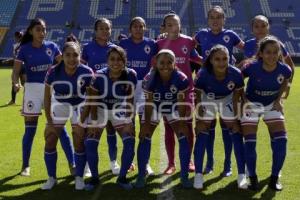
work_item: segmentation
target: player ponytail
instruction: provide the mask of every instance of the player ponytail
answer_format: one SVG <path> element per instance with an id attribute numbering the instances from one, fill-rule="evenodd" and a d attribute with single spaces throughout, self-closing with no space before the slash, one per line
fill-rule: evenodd
<path id="1" fill-rule="evenodd" d="M 33 37 L 31 33 L 30 33 L 35 26 L 39 25 L 46 26 L 46 24 L 44 20 L 40 18 L 36 18 L 36 19 L 31 20 L 30 24 L 27 28 L 24 35 L 21 40 L 20 45 L 20 46 L 29 42 L 32 42 L 33 41 Z"/>

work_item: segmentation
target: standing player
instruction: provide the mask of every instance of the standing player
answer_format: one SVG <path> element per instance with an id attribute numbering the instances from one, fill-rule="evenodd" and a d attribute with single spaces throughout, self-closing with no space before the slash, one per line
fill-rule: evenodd
<path id="1" fill-rule="evenodd" d="M 190 158 L 190 151 L 187 137 L 189 133 L 188 132 L 187 121 L 184 119 L 186 115 L 186 111 L 185 96 L 188 95 L 189 81 L 187 77 L 179 70 L 175 66 L 175 55 L 171 50 L 165 49 L 161 49 L 156 56 L 156 66 L 148 73 L 144 79 L 143 86 L 146 98 L 145 110 L 143 114 L 143 120 L 139 137 L 140 141 L 138 146 L 137 155 L 139 171 L 135 186 L 139 188 L 145 187 L 145 171 L 146 165 L 150 156 L 151 142 L 151 137 L 161 118 L 163 116 L 170 125 L 172 129 L 176 132 L 179 144 L 179 154 L 181 169 L 181 183 L 184 188 L 190 188 L 192 185 L 188 178 L 188 173 Z"/>
<path id="2" fill-rule="evenodd" d="M 205 61 L 209 54 L 210 50 L 214 45 L 219 44 L 224 45 L 228 49 L 229 53 L 229 63 L 233 65 L 233 47 L 236 47 L 242 49 L 244 45 L 244 43 L 237 34 L 233 31 L 228 29 L 224 29 L 225 19 L 225 14 L 223 9 L 219 6 L 215 6 L 208 11 L 208 24 L 209 28 L 203 29 L 198 32 L 195 36 L 195 39 L 201 47 L 201 55 Z M 229 176 L 232 174 L 231 169 L 231 162 L 232 142 L 230 137 L 229 132 L 224 123 L 220 119 L 220 124 L 222 128 L 222 136 L 224 144 L 225 156 L 224 165 L 224 169 L 222 173 L 223 176 Z M 214 150 L 215 130 L 216 122 L 211 123 L 212 126 L 209 132 L 209 136 L 206 149 L 207 155 L 207 163 L 205 168 L 204 173 L 208 174 L 212 172 L 214 163 L 214 159 L 213 154 Z"/>
<path id="3" fill-rule="evenodd" d="M 254 38 L 250 39 L 245 42 L 244 50 L 244 54 L 247 59 L 242 62 L 241 65 L 242 65 L 248 62 L 251 62 L 255 56 L 258 48 L 258 42 L 265 37 L 270 34 L 270 27 L 268 19 L 265 16 L 261 15 L 256 15 L 252 20 L 251 25 Z M 292 71 L 292 76 L 290 79 L 290 85 L 291 85 L 293 77 L 295 67 L 290 55 L 282 43 L 280 41 L 282 55 L 283 57 L 283 61 L 291 67 Z M 287 98 L 289 91 L 290 87 L 288 87 L 284 97 Z"/>
<path id="4" fill-rule="evenodd" d="M 75 150 L 76 176 L 75 181 L 75 190 L 83 190 L 85 186 L 82 176 L 83 178 L 84 167 L 86 163 L 86 159 L 84 145 L 84 128 L 79 125 L 79 119 L 81 110 L 80 108 L 80 104 L 84 103 L 86 90 L 89 87 L 93 74 L 92 70 L 88 67 L 80 63 L 80 46 L 78 42 L 66 42 L 63 48 L 63 61 L 49 70 L 46 76 L 45 83 L 45 96 L 44 101 L 45 109 L 45 113 L 47 120 L 45 131 L 45 150 L 44 157 L 49 177 L 47 181 L 42 187 L 43 190 L 50 190 L 57 183 L 56 176 L 56 171 L 57 153 L 56 148 L 58 137 L 69 118 L 71 122 L 73 138 Z"/>
<path id="5" fill-rule="evenodd" d="M 128 181 L 126 177 L 127 172 L 130 167 L 134 157 L 135 135 L 132 120 L 134 91 L 137 80 L 136 74 L 134 70 L 126 68 L 126 53 L 121 47 L 115 46 L 109 50 L 107 55 L 108 57 L 107 64 L 108 62 L 108 67 L 98 71 L 95 75 L 96 77 L 91 86 L 91 94 L 94 96 L 98 95 L 97 101 L 97 106 L 91 106 L 91 123 L 98 126 L 97 127 L 88 129 L 88 135 L 85 141 L 85 145 L 87 156 L 87 160 L 92 173 L 92 181 L 87 185 L 87 189 L 90 190 L 94 188 L 99 182 L 98 173 L 98 151 L 97 151 L 99 142 L 103 129 L 109 121 L 121 136 L 123 143 L 123 151 L 121 157 L 121 167 L 117 182 L 123 189 L 131 189 L 132 185 Z"/>
<path id="6" fill-rule="evenodd" d="M 157 52 L 157 47 L 154 40 L 144 37 L 145 29 L 146 31 L 146 24 L 144 19 L 140 17 L 134 17 L 130 23 L 129 29 L 131 34 L 129 38 L 121 40 L 119 45 L 126 50 L 127 54 L 127 66 L 135 70 L 137 74 L 137 78 L 138 80 L 135 92 L 134 104 L 140 120 L 143 112 L 143 105 L 145 101 L 144 93 L 142 89 L 142 81 L 145 76 L 149 71 L 151 67 L 151 61 Z M 152 175 L 154 173 L 149 164 L 148 163 L 146 168 L 148 175 Z"/>
<path id="7" fill-rule="evenodd" d="M 105 18 L 100 18 L 95 22 L 94 26 L 95 36 L 94 40 L 88 43 L 83 46 L 82 58 L 82 62 L 88 65 L 95 72 L 108 66 L 107 63 L 107 51 L 116 45 L 109 41 L 111 36 L 112 25 L 111 21 Z M 107 134 L 107 139 L 110 162 L 110 166 L 112 173 L 116 175 L 119 174 L 120 168 L 117 162 L 117 142 L 116 133 L 112 126 L 110 122 L 109 122 L 106 128 Z"/>
<path id="8" fill-rule="evenodd" d="M 203 67 L 200 70 L 195 81 L 196 97 L 197 101 L 196 108 L 196 140 L 194 152 L 194 157 L 196 172 L 194 180 L 194 187 L 197 189 L 203 189 L 203 172 L 202 168 L 204 157 L 205 149 L 207 145 L 211 123 L 215 120 L 217 112 L 219 115 L 229 131 L 233 142 L 238 171 L 238 180 L 237 178 L 238 188 L 245 189 L 247 188 L 247 183 L 245 173 L 245 165 L 243 143 L 243 136 L 240 131 L 238 119 L 237 120 L 238 114 L 239 103 L 244 85 L 243 78 L 240 70 L 229 64 L 229 53 L 227 48 L 222 45 L 216 45 L 212 47 Z"/>
<path id="9" fill-rule="evenodd" d="M 190 152 L 192 152 L 193 146 L 194 135 L 193 131 L 192 122 L 191 112 L 193 105 L 193 83 L 192 74 L 190 66 L 190 61 L 191 51 L 193 51 L 195 46 L 194 40 L 190 37 L 180 33 L 181 25 L 180 19 L 178 15 L 174 13 L 169 13 L 164 16 L 162 27 L 163 25 L 166 36 L 166 38 L 157 41 L 158 49 L 168 49 L 172 50 L 175 54 L 176 58 L 176 65 L 188 78 L 190 85 L 188 95 L 186 95 L 186 102 L 190 104 L 190 105 L 186 113 L 189 117 L 188 122 L 188 137 Z M 165 143 L 168 157 L 169 161 L 168 166 L 164 173 L 167 174 L 171 174 L 175 172 L 175 162 L 174 158 L 175 142 L 174 133 L 171 127 L 165 119 Z M 189 167 L 190 171 L 194 171 L 194 165 L 191 160 Z M 192 58 L 200 63 L 200 57 L 196 54 L 199 57 Z"/>
<path id="10" fill-rule="evenodd" d="M 25 176 L 30 176 L 29 158 L 30 158 L 32 144 L 36 131 L 38 120 L 38 116 L 41 115 L 41 110 L 43 106 L 44 94 L 44 87 L 45 89 L 44 81 L 46 73 L 49 67 L 51 67 L 55 61 L 60 62 L 61 58 L 61 54 L 56 44 L 50 41 L 45 41 L 46 31 L 46 25 L 44 20 L 38 18 L 31 21 L 20 43 L 20 49 L 14 62 L 13 81 L 15 91 L 18 91 L 21 87 L 19 83 L 19 77 L 22 64 L 24 64 L 25 72 L 27 77 L 25 85 L 22 113 L 25 119 L 25 131 L 22 142 L 23 158 L 22 170 L 20 175 Z M 70 139 L 67 134 L 65 129 L 63 129 L 60 138 L 62 146 L 69 162 L 70 170 L 73 170 L 74 164 L 74 160 L 72 147 Z"/>
<path id="11" fill-rule="evenodd" d="M 277 191 L 282 190 L 282 186 L 279 181 L 279 173 L 283 166 L 286 155 L 287 147 L 287 135 L 284 120 L 282 100 L 282 96 L 287 87 L 292 74 L 290 67 L 280 61 L 281 53 L 281 48 L 280 43 L 274 36 L 267 36 L 260 41 L 257 56 L 257 60 L 243 67 L 242 72 L 244 77 L 248 77 L 248 81 L 246 91 L 244 111 L 241 121 L 243 134 L 245 139 L 245 157 L 250 180 L 249 190 L 258 190 L 258 180 L 256 172 L 256 138 L 259 119 L 261 115 L 268 128 L 271 140 L 272 156 L 272 170 L 269 185 L 269 187 Z"/>

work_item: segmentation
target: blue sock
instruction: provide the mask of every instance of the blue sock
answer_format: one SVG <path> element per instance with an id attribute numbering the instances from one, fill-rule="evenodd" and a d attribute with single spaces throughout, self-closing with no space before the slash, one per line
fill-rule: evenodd
<path id="1" fill-rule="evenodd" d="M 55 148 L 54 150 L 50 151 L 49 150 L 47 151 L 45 150 L 44 154 L 44 158 L 48 174 L 49 177 L 53 177 L 56 178 L 56 169 L 57 157 L 57 153 Z"/>
<path id="2" fill-rule="evenodd" d="M 63 149 L 69 163 L 69 165 L 70 163 L 73 167 L 75 163 L 74 158 L 74 152 L 70 137 L 69 136 L 66 131 L 66 128 L 64 127 L 61 133 L 59 138 L 60 140 L 61 145 Z"/>
<path id="3" fill-rule="evenodd" d="M 189 164 L 191 155 L 189 146 L 188 142 L 187 137 L 182 134 L 180 134 L 179 138 L 178 136 L 179 148 L 179 156 L 180 160 L 181 170 L 180 175 L 181 173 L 181 178 L 188 178 Z"/>
<path id="4" fill-rule="evenodd" d="M 213 169 L 214 159 L 214 149 L 215 133 L 215 128 L 211 128 L 209 131 L 209 134 L 207 140 L 206 147 L 207 157 L 207 161 L 206 168 Z"/>
<path id="5" fill-rule="evenodd" d="M 98 170 L 98 164 L 99 160 L 98 155 L 98 146 L 99 142 L 97 139 L 87 138 L 84 143 L 85 145 L 86 155 L 86 159 L 89 165 L 90 170 L 93 178 L 98 178 L 99 175 Z"/>
<path id="6" fill-rule="evenodd" d="M 243 136 L 242 134 L 237 132 L 238 133 L 232 133 L 232 135 L 231 135 L 234 148 L 234 151 L 236 159 L 237 166 L 238 172 L 238 174 L 245 174 L 245 164 L 244 149 Z"/>
<path id="7" fill-rule="evenodd" d="M 204 158 L 205 148 L 207 141 L 207 140 L 209 136 L 207 132 L 201 132 L 196 136 L 196 140 L 194 148 L 194 156 L 195 172 L 198 173 L 203 173 L 203 162 Z"/>
<path id="8" fill-rule="evenodd" d="M 222 135 L 224 146 L 225 157 L 224 164 L 224 171 L 227 172 L 231 170 L 231 161 L 232 145 L 232 140 L 230 135 L 230 131 L 226 128 L 223 128 L 222 126 Z"/>
<path id="9" fill-rule="evenodd" d="M 25 131 L 22 142 L 22 151 L 23 163 L 22 168 L 30 167 L 29 166 L 29 162 L 31 151 L 33 141 L 36 131 L 37 125 L 37 121 L 33 121 L 35 122 L 25 122 Z"/>
<path id="10" fill-rule="evenodd" d="M 278 176 L 283 166 L 286 155 L 287 149 L 287 136 L 285 131 L 279 131 L 281 132 L 276 132 L 271 134 L 271 145 L 273 154 L 272 156 L 273 160 L 272 165 L 272 176 Z"/>
<path id="11" fill-rule="evenodd" d="M 85 152 L 79 153 L 80 152 L 75 152 L 74 155 L 75 159 L 76 171 L 76 176 L 83 177 L 85 167 L 86 163 L 86 154 Z"/>
<path id="12" fill-rule="evenodd" d="M 121 157 L 121 165 L 119 177 L 126 177 L 127 172 L 131 165 L 135 154 L 134 150 L 135 146 L 135 138 L 132 136 L 128 134 L 124 134 L 122 137 L 123 145 L 123 149 Z"/>
<path id="13" fill-rule="evenodd" d="M 117 159 L 117 139 L 116 132 L 113 128 L 110 132 L 107 132 L 107 139 L 109 155 L 110 161 L 113 161 Z M 108 131 L 107 128 L 106 130 Z"/>
<path id="14" fill-rule="evenodd" d="M 146 166 L 149 160 L 151 149 L 151 138 L 145 137 L 142 141 L 140 140 L 137 151 L 138 170 L 138 172 L 139 176 L 144 177 L 146 176 Z"/>
<path id="15" fill-rule="evenodd" d="M 245 160 L 247 165 L 248 173 L 249 171 L 249 176 L 256 176 L 256 161 L 257 157 L 256 150 L 256 134 L 249 134 L 245 136 L 245 142 L 244 146 L 245 154 Z"/>

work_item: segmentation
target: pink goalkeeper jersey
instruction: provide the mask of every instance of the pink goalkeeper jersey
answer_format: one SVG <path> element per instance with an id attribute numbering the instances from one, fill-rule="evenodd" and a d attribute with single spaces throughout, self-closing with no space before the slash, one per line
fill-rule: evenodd
<path id="1" fill-rule="evenodd" d="M 176 64 L 179 69 L 188 77 L 190 85 L 193 85 L 192 72 L 190 66 L 190 60 L 191 52 L 195 47 L 195 41 L 190 37 L 183 34 L 179 34 L 181 35 L 176 39 L 172 40 L 167 38 L 163 39 L 157 41 L 158 46 L 158 50 L 165 49 L 169 49 L 173 51 L 176 57 Z"/>

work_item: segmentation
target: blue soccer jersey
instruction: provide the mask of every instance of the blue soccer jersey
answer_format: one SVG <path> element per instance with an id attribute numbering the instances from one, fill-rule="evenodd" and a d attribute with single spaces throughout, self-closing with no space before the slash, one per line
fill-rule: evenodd
<path id="1" fill-rule="evenodd" d="M 223 45 L 228 49 L 230 58 L 230 63 L 232 63 L 233 47 L 238 45 L 242 41 L 238 34 L 231 30 L 225 29 L 223 29 L 220 33 L 216 35 L 212 33 L 211 29 L 201 29 L 195 36 L 196 41 L 200 44 L 201 48 L 201 57 L 202 55 L 204 62 L 209 54 L 211 48 L 215 45 L 219 44 Z"/>
<path id="2" fill-rule="evenodd" d="M 95 72 L 108 66 L 107 61 L 107 53 L 110 48 L 116 45 L 110 42 L 105 46 L 102 46 L 99 44 L 94 40 L 90 42 L 84 45 L 83 44 L 82 57 L 83 62 L 85 63 Z"/>
<path id="3" fill-rule="evenodd" d="M 125 70 L 117 81 L 112 81 L 109 75 L 109 68 L 104 68 L 104 69 L 97 71 L 95 75 L 95 79 L 92 82 L 91 87 L 97 91 L 101 97 L 101 98 L 98 99 L 99 104 L 100 102 L 104 106 L 100 105 L 101 107 L 106 106 L 106 108 L 110 110 L 114 109 L 114 105 L 119 105 L 123 102 L 131 95 L 130 90 L 130 85 L 134 85 L 134 90 L 137 83 L 137 76 L 135 71 L 131 69 L 128 68 Z"/>
<path id="4" fill-rule="evenodd" d="M 201 90 L 202 91 L 210 98 L 215 100 L 224 98 L 229 95 L 235 90 L 244 87 L 243 77 L 240 71 L 240 70 L 235 67 L 231 66 L 228 67 L 228 68 L 226 77 L 221 81 L 217 80 L 214 75 L 213 72 L 209 72 L 206 67 L 201 68 L 196 77 L 194 83 L 195 89 Z"/>
<path id="5" fill-rule="evenodd" d="M 75 73 L 71 76 L 65 73 L 65 67 L 63 62 L 58 65 L 53 67 L 49 70 L 45 79 L 45 83 L 53 87 L 54 92 L 54 96 L 57 101 L 64 103 L 69 103 L 72 105 L 77 105 L 85 100 L 86 89 L 90 84 L 93 77 L 93 72 L 88 66 L 81 64 L 77 68 Z"/>
<path id="6" fill-rule="evenodd" d="M 143 88 L 146 93 L 152 93 L 153 95 L 153 99 L 156 106 L 156 108 L 160 108 L 163 114 L 164 113 L 171 113 L 172 111 L 172 106 L 177 104 L 178 93 L 184 91 L 188 90 L 189 86 L 189 81 L 187 77 L 184 73 L 179 70 L 175 70 L 173 71 L 170 79 L 167 83 L 163 83 L 159 75 L 159 73 L 152 70 L 145 77 L 143 81 Z"/>
<path id="7" fill-rule="evenodd" d="M 256 55 L 258 48 L 258 42 L 256 38 L 254 38 L 247 40 L 245 43 L 244 49 L 244 53 L 245 57 L 250 58 Z M 289 55 L 288 52 L 282 43 L 280 43 L 281 47 L 282 55 L 285 57 Z"/>
<path id="8" fill-rule="evenodd" d="M 134 43 L 131 37 L 120 41 L 119 45 L 124 49 L 126 50 L 127 54 L 127 67 L 134 69 L 137 73 L 137 76 L 138 80 L 142 80 L 149 71 L 151 67 L 151 61 L 152 57 L 156 55 L 157 51 L 157 46 L 154 40 L 144 37 L 142 42 L 138 43 L 139 44 Z"/>
<path id="9" fill-rule="evenodd" d="M 27 78 L 26 82 L 42 83 L 44 82 L 47 71 L 54 63 L 57 56 L 61 55 L 61 53 L 57 45 L 54 43 L 50 41 L 44 41 L 41 47 L 39 48 L 33 47 L 31 42 L 29 42 L 21 46 L 17 56 L 16 61 L 19 62 L 24 63 L 25 71 Z"/>
<path id="10" fill-rule="evenodd" d="M 260 60 L 258 60 L 242 68 L 242 72 L 244 76 L 249 78 L 247 85 L 246 92 L 246 96 L 251 102 L 255 102 L 263 104 L 265 106 L 270 104 L 278 98 L 279 91 L 284 79 L 290 79 L 292 71 L 289 66 L 280 62 L 277 63 L 277 67 L 271 72 L 268 72 L 263 69 L 263 62 Z"/>

